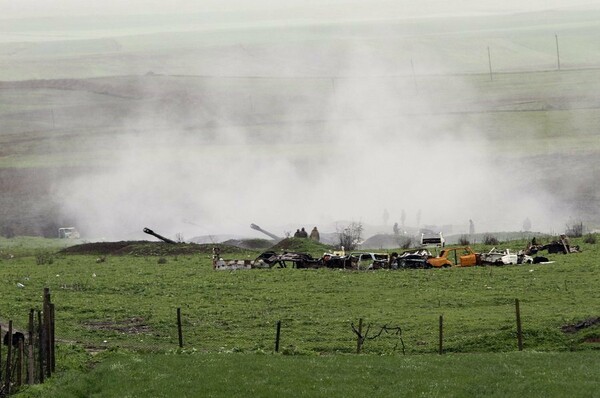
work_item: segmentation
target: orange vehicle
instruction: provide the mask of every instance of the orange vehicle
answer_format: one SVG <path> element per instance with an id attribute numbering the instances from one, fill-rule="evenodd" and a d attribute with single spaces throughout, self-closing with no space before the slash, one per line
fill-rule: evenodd
<path id="1" fill-rule="evenodd" d="M 439 257 L 433 257 L 428 259 L 427 262 L 431 267 L 439 268 L 444 267 L 458 266 L 465 267 L 478 265 L 478 256 L 470 247 L 466 246 L 465 247 L 445 248 L 441 251 Z M 454 263 L 450 260 L 454 260 Z"/>

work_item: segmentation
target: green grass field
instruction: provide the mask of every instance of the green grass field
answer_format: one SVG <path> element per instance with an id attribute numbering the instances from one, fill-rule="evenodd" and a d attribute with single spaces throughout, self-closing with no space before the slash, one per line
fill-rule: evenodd
<path id="1" fill-rule="evenodd" d="M 181 379 L 180 396 L 190 396 L 201 387 L 214 396 L 236 395 L 244 389 L 255 390 L 258 396 L 288 396 L 298 389 L 308 396 L 332 393 L 345 396 L 345 388 L 359 396 L 367 389 L 381 385 L 381 397 L 396 389 L 461 396 L 494 395 L 517 396 L 520 392 L 533 391 L 535 396 L 560 396 L 567 386 L 579 387 L 583 396 L 594 383 L 587 372 L 597 359 L 599 325 L 564 334 L 560 327 L 598 316 L 598 245 L 579 242 L 584 252 L 570 255 L 549 255 L 553 264 L 421 270 L 359 272 L 353 271 L 281 269 L 213 272 L 208 254 L 167 255 L 159 262 L 160 256 L 108 255 L 104 262 L 97 262 L 98 255 L 56 254 L 56 239 L 43 250 L 37 241 L 2 241 L 1 279 L 3 320 L 12 319 L 16 327 L 24 330 L 29 309 L 39 307 L 42 288 L 49 287 L 56 307 L 56 333 L 59 344 L 57 381 L 27 390 L 25 394 L 75 394 L 109 396 L 128 388 L 132 397 L 147 393 L 163 397 L 176 390 L 160 385 L 175 374 L 162 366 L 173 360 L 172 369 L 193 372 L 205 362 L 215 367 L 200 378 L 192 373 Z M 356 337 L 350 324 L 357 325 L 360 317 L 371 327 L 371 338 L 384 325 L 401 328 L 401 335 L 390 333 L 364 343 L 364 356 L 355 357 Z M 525 354 L 517 352 L 514 299 L 521 302 Z M 444 350 L 448 357 L 438 358 L 438 316 L 444 315 Z M 176 310 L 182 308 L 184 349 L 178 349 Z M 280 351 L 283 356 L 273 356 L 276 321 L 282 321 Z M 230 388 L 222 384 L 234 375 L 245 374 L 243 383 Z M 263 373 L 267 367 L 277 370 L 259 383 L 248 374 Z M 412 376 L 389 381 L 389 374 L 395 368 Z M 157 253 L 162 244 L 151 243 L 134 249 Z M 330 375 L 323 386 L 307 368 Z M 360 373 L 363 381 L 337 382 L 342 376 L 351 378 Z M 243 258 L 254 254 L 236 251 L 223 256 Z M 98 362 L 93 371 L 80 376 L 87 363 Z M 104 353 L 93 359 L 83 348 Z M 524 242 L 514 242 L 503 245 L 517 250 Z M 53 260 L 37 265 L 40 254 Z M 20 250 L 14 258 L 6 257 L 11 249 Z M 433 367 L 419 377 L 422 367 Z M 107 384 L 108 373 L 117 379 Z M 289 377 L 293 369 L 305 369 Z M 513 383 L 513 377 L 520 377 L 520 384 Z M 132 378 L 136 383 L 123 385 Z M 235 371 L 237 366 L 249 372 Z"/>

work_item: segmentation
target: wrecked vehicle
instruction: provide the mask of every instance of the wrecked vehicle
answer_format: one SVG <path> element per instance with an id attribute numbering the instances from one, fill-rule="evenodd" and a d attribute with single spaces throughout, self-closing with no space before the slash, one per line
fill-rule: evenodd
<path id="1" fill-rule="evenodd" d="M 468 246 L 463 247 L 447 248 L 443 249 L 438 257 L 433 257 L 428 259 L 427 262 L 430 267 L 438 268 L 456 266 L 466 267 L 469 266 L 474 266 L 480 264 L 479 256 Z M 453 262 L 448 258 L 453 258 L 455 262 Z"/>
<path id="2" fill-rule="evenodd" d="M 335 252 L 333 253 L 324 253 L 323 257 L 321 258 L 321 262 L 323 266 L 327 268 L 344 269 L 352 269 L 352 263 L 349 256 L 347 256 L 342 252 Z"/>
<path id="3" fill-rule="evenodd" d="M 511 252 L 510 249 L 498 249 L 494 247 L 487 253 L 480 254 L 480 263 L 483 265 L 499 265 L 530 264 L 534 263 L 534 259 L 522 250 L 516 254 Z"/>
<path id="4" fill-rule="evenodd" d="M 389 255 L 386 253 L 358 252 L 354 252 L 349 255 L 349 257 L 351 264 L 351 268 L 361 270 L 366 270 L 388 268 L 389 266 Z"/>
<path id="5" fill-rule="evenodd" d="M 243 270 L 257 268 L 269 268 L 273 265 L 268 261 L 276 254 L 273 252 L 266 252 L 261 254 L 254 260 L 242 259 L 244 260 L 237 259 L 227 260 L 220 257 L 220 249 L 216 247 L 213 248 L 212 265 L 214 270 Z"/>
<path id="6" fill-rule="evenodd" d="M 520 252 L 517 255 L 517 264 L 533 264 L 535 261 L 536 260 L 532 257 L 526 254 L 522 251 L 518 251 Z"/>
<path id="7" fill-rule="evenodd" d="M 221 258 L 219 259 L 213 260 L 213 269 L 218 270 L 232 270 L 251 269 L 254 262 L 250 260 L 225 260 Z"/>
<path id="8" fill-rule="evenodd" d="M 271 258 L 267 261 L 271 262 L 271 266 L 277 265 L 285 269 L 290 261 L 292 267 L 297 268 L 318 268 L 321 264 L 320 259 L 314 259 L 310 254 L 304 253 L 288 252 L 284 253 Z"/>
<path id="9" fill-rule="evenodd" d="M 517 254 L 511 253 L 509 249 L 504 249 L 502 250 L 494 247 L 487 253 L 481 253 L 481 264 L 501 265 L 512 264 L 518 264 L 518 258 Z"/>
<path id="10" fill-rule="evenodd" d="M 428 268 L 429 266 L 427 260 L 433 256 L 428 250 L 424 249 L 414 250 L 406 251 L 400 255 L 392 262 L 391 266 L 393 269 L 400 268 Z"/>
<path id="11" fill-rule="evenodd" d="M 538 250 L 547 250 L 549 254 L 561 253 L 565 254 L 574 253 L 578 253 L 581 251 L 579 246 L 571 246 L 562 241 L 555 241 L 548 244 L 541 246 Z"/>

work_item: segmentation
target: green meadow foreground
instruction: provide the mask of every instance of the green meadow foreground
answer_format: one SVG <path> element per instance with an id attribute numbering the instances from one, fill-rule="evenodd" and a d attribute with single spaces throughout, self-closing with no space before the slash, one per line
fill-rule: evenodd
<path id="1" fill-rule="evenodd" d="M 596 395 L 600 378 L 597 370 L 600 363 L 598 352 L 561 353 L 514 352 L 497 354 L 462 354 L 439 356 L 432 355 L 404 356 L 344 355 L 320 357 L 249 354 L 204 354 L 186 355 L 113 353 L 108 355 L 89 372 L 75 371 L 55 377 L 48 384 L 31 388 L 20 395 L 31 397 L 248 397 L 405 397 L 424 396 L 467 397 L 524 397 L 591 397 Z"/>
<path id="2" fill-rule="evenodd" d="M 567 255 L 546 255 L 555 263 L 518 266 L 360 272 L 335 270 L 259 269 L 232 272 L 212 271 L 208 247 L 182 244 L 182 250 L 197 250 L 192 254 L 154 256 L 166 247 L 160 243 L 140 244 L 124 255 L 80 255 L 56 253 L 57 248 L 31 249 L 40 242 L 1 240 L 2 254 L 0 265 L 2 322 L 12 318 L 17 329 L 26 329 L 28 309 L 40 307 L 42 288 L 49 287 L 56 307 L 57 373 L 46 384 L 25 389 L 24 396 L 196 396 L 200 392 L 208 396 L 241 396 L 252 391 L 254 396 L 363 396 L 369 392 L 379 396 L 424 394 L 433 395 L 563 396 L 568 392 L 578 396 L 590 396 L 600 380 L 597 374 L 599 328 L 597 324 L 568 334 L 561 327 L 597 317 L 600 308 L 598 246 L 577 241 L 583 253 Z M 362 319 L 372 338 L 386 325 L 401 333 L 385 333 L 364 342 L 363 355 L 356 355 L 356 337 L 351 326 Z M 520 299 L 524 336 L 524 352 L 517 352 L 514 300 Z M 438 357 L 438 316 L 444 316 L 444 356 Z M 184 347 L 179 349 L 175 309 L 181 307 Z M 252 258 L 256 253 L 230 249 L 227 258 Z M 275 324 L 282 323 L 279 354 L 274 354 Z M 524 242 L 509 242 L 502 247 L 519 248 Z"/>

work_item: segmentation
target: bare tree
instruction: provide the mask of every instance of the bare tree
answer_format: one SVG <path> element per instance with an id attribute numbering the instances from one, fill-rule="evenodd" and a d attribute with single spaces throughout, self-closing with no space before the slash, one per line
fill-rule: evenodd
<path id="1" fill-rule="evenodd" d="M 341 246 L 348 250 L 354 250 L 362 240 L 363 226 L 361 222 L 351 222 L 349 225 L 342 229 L 338 229 L 339 241 Z"/>

